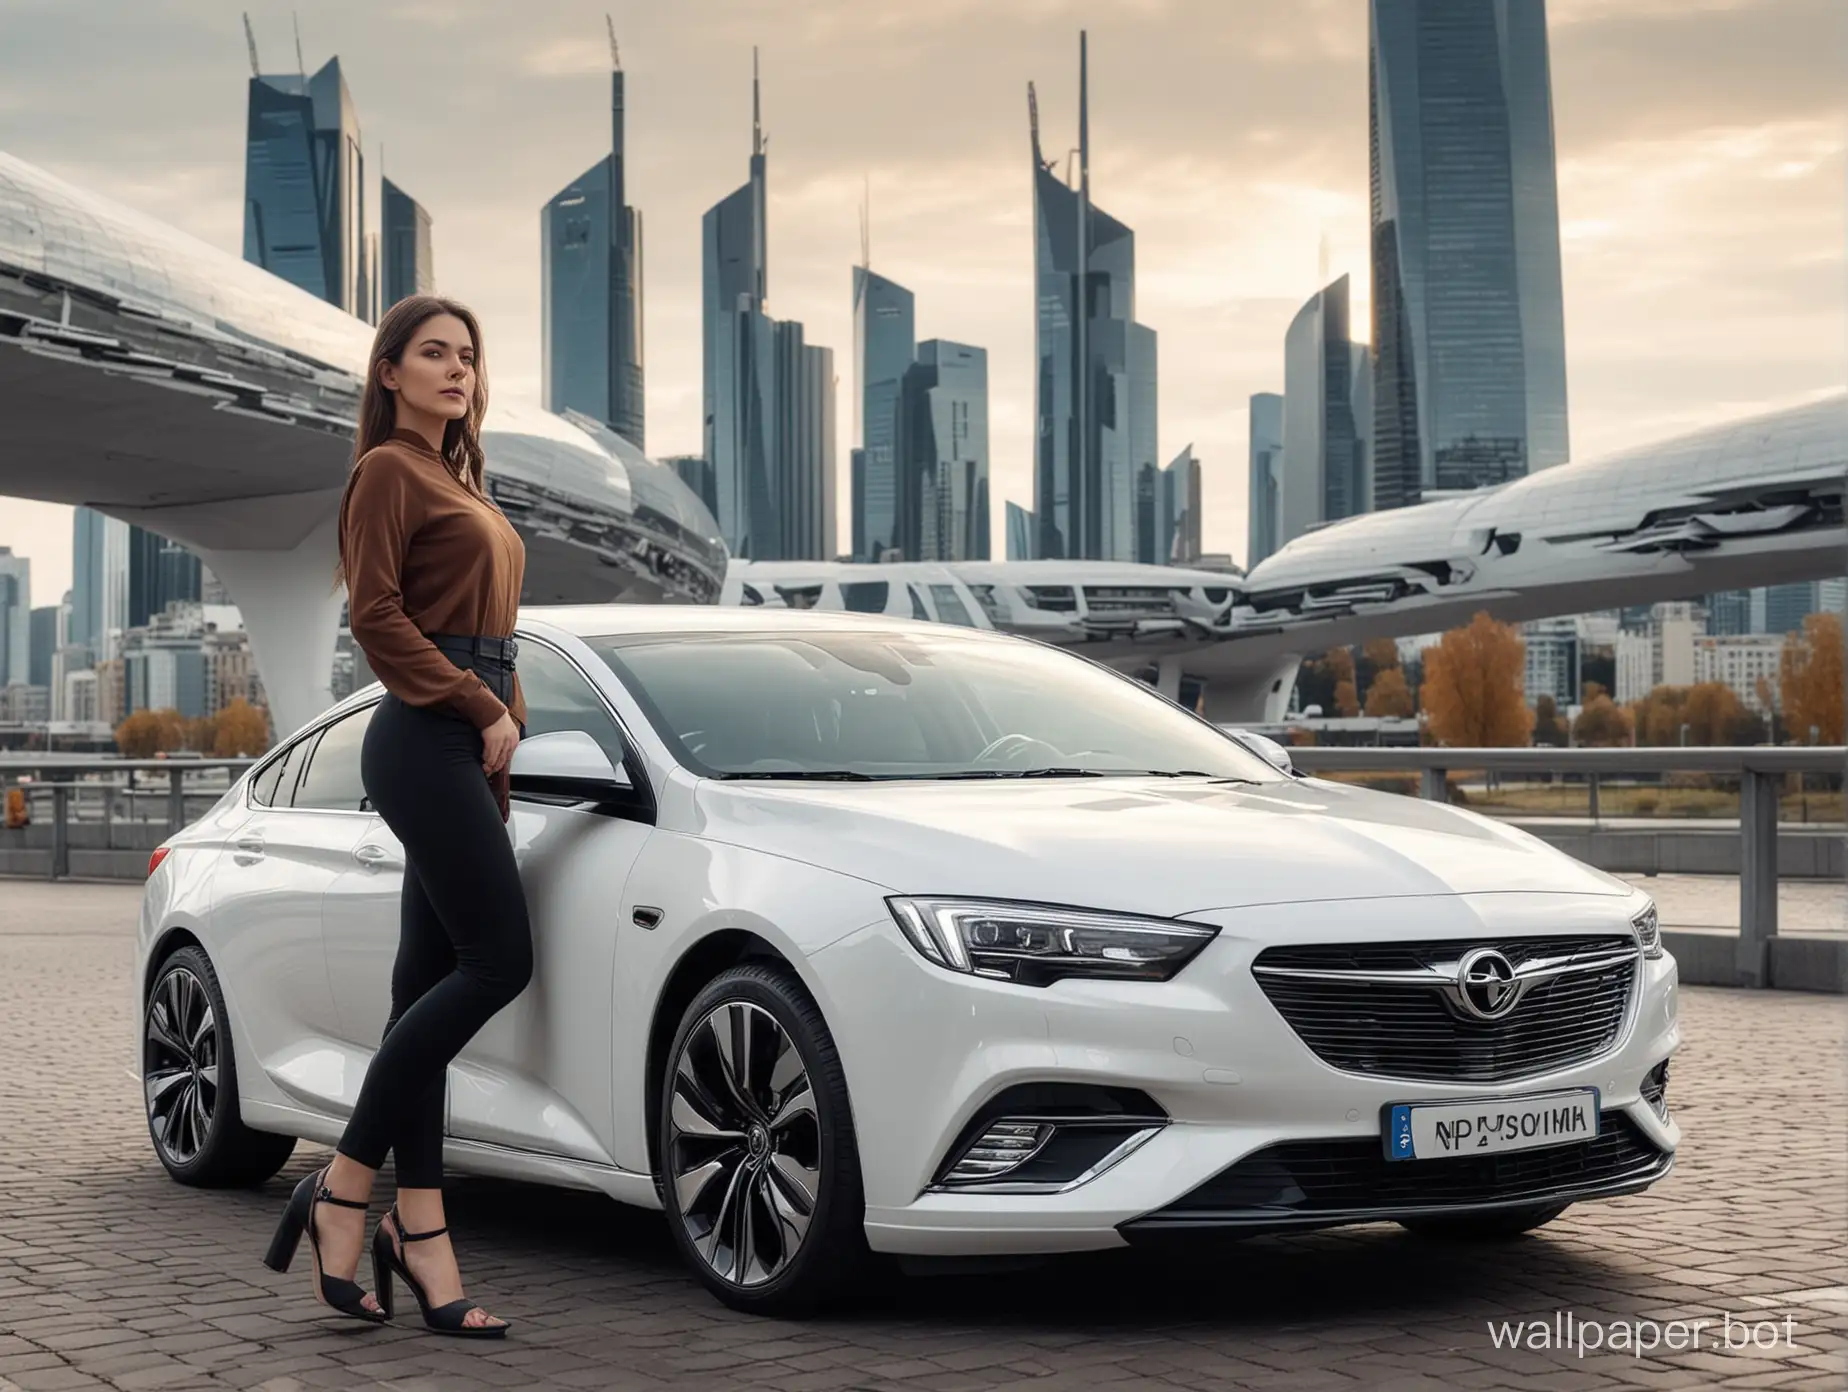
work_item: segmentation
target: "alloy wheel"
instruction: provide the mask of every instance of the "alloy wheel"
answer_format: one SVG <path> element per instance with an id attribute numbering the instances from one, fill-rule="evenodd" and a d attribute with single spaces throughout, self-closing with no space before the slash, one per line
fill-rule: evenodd
<path id="1" fill-rule="evenodd" d="M 668 1156 L 679 1219 L 697 1254 L 716 1275 L 739 1286 L 757 1287 L 777 1277 L 798 1254 L 815 1214 L 822 1184 L 820 1119 L 807 1068 L 794 1041 L 772 1013 L 754 1003 L 733 1000 L 718 1005 L 686 1035 L 672 1074 Z"/>
<path id="2" fill-rule="evenodd" d="M 218 1100 L 219 1038 L 215 1013 L 204 983 L 189 969 L 174 965 L 161 978 L 148 1005 L 144 1037 L 144 1086 L 151 1133 L 168 1162 L 185 1167 L 197 1157 L 210 1135 Z"/>

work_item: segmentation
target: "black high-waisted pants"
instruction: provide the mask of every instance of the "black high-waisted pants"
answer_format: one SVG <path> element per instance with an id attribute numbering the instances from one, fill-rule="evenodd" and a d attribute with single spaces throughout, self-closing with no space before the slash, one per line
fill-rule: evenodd
<path id="1" fill-rule="evenodd" d="M 400 943 L 391 978 L 391 1014 L 338 1151 L 375 1170 L 392 1151 L 400 1188 L 437 1188 L 441 1183 L 446 1066 L 493 1015 L 514 1000 L 531 978 L 533 958 L 528 913 L 507 830 L 481 764 L 483 738 L 471 723 L 443 711 L 413 707 L 388 694 L 375 711 L 364 738 L 361 769 L 366 795 L 405 849 Z"/>

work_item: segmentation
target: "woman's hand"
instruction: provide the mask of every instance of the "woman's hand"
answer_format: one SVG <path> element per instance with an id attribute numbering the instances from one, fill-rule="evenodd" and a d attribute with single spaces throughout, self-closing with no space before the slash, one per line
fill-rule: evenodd
<path id="1" fill-rule="evenodd" d="M 508 764 L 519 741 L 520 735 L 519 726 L 509 713 L 504 712 L 496 722 L 483 731 L 483 772 L 492 777 Z"/>

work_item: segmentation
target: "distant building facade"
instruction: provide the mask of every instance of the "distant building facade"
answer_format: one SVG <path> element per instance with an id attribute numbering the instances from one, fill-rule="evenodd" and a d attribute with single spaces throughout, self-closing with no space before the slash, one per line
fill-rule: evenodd
<path id="1" fill-rule="evenodd" d="M 432 218 L 422 206 L 389 178 L 381 178 L 381 229 L 380 302 L 383 309 L 413 295 L 431 295 L 435 288 L 433 253 Z"/>
<path id="2" fill-rule="evenodd" d="M 904 560 L 989 560 L 989 454 L 987 353 L 980 347 L 934 339 L 921 344 L 901 383 L 899 422 L 899 499 L 896 544 Z"/>
<path id="3" fill-rule="evenodd" d="M 1037 525 L 1033 513 L 1010 500 L 1005 507 L 1005 559 L 1011 561 L 1036 559 Z"/>
<path id="4" fill-rule="evenodd" d="M 1416 503 L 1428 492 L 1492 485 L 1567 461 L 1569 453 L 1557 196 L 1545 0 L 1470 4 L 1450 0 L 1369 0 L 1369 55 L 1373 351 L 1375 355 L 1372 444 L 1376 505 L 1384 509 Z"/>
<path id="5" fill-rule="evenodd" d="M 853 268 L 853 314 L 856 393 L 851 482 L 852 554 L 856 560 L 877 561 L 891 549 L 903 549 L 900 534 L 901 491 L 899 445 L 904 378 L 917 359 L 914 298 L 910 290 L 863 265 Z"/>
<path id="6" fill-rule="evenodd" d="M 1355 411 L 1356 389 L 1364 395 L 1369 364 L 1367 347 L 1350 339 L 1348 278 L 1343 276 L 1310 298 L 1294 318 L 1285 340 L 1285 390 L 1282 403 L 1283 443 L 1279 490 L 1277 546 L 1285 544 L 1316 526 L 1368 511 L 1367 433 Z"/>
<path id="7" fill-rule="evenodd" d="M 1247 570 L 1274 553 L 1281 545 L 1282 472 L 1284 461 L 1284 397 L 1276 393 L 1257 393 L 1249 400 L 1248 504 L 1248 539 Z"/>

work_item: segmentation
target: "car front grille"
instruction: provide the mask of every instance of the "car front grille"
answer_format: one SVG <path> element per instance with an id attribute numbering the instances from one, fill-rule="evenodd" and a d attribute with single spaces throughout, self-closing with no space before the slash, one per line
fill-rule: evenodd
<path id="1" fill-rule="evenodd" d="M 1633 937 L 1601 935 L 1466 942 L 1446 941 L 1273 947 L 1259 954 L 1252 967 L 1263 992 L 1309 1048 L 1332 1067 L 1362 1075 L 1445 1082 L 1501 1082 L 1539 1075 L 1598 1056 L 1616 1044 L 1623 1028 L 1637 967 Z M 1564 964 L 1565 970 L 1534 982 L 1508 1014 L 1496 1019 L 1473 1019 L 1447 987 L 1463 954 L 1478 946 L 1497 950 L 1517 973 L 1545 961 Z"/>
<path id="2" fill-rule="evenodd" d="M 1655 1146 L 1623 1112 L 1606 1112 L 1596 1139 L 1574 1144 L 1487 1155 L 1428 1160 L 1388 1161 L 1378 1137 L 1286 1142 L 1259 1149 L 1169 1205 L 1134 1222 L 1128 1228 L 1224 1226 L 1254 1229 L 1308 1226 L 1488 1205 L 1538 1203 L 1644 1187 L 1667 1172 L 1672 1157 Z"/>

